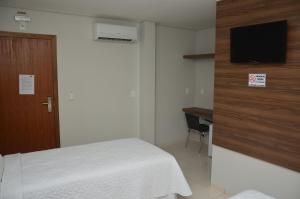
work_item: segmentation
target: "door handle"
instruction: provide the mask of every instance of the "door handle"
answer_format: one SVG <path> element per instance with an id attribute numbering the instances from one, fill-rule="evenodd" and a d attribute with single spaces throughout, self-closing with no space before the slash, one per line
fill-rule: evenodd
<path id="1" fill-rule="evenodd" d="M 47 97 L 47 102 L 43 102 L 42 105 L 47 105 L 49 114 L 51 111 L 52 113 L 52 97 Z"/>

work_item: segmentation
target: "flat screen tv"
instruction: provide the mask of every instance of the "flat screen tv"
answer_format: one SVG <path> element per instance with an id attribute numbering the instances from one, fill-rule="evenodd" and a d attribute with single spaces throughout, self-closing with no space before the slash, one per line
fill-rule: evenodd
<path id="1" fill-rule="evenodd" d="M 230 33 L 231 53 L 231 62 L 234 63 L 285 63 L 286 59 L 287 39 L 287 22 L 286 20 L 280 21 L 248 26 L 232 28 Z"/>

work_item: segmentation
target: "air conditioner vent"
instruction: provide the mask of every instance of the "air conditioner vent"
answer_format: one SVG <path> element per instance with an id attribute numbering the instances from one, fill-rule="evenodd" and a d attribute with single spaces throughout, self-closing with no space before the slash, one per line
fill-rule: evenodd
<path id="1" fill-rule="evenodd" d="M 130 39 L 126 39 L 118 38 L 102 37 L 98 37 L 98 40 L 105 40 L 120 41 L 126 41 L 131 42 L 134 40 Z"/>

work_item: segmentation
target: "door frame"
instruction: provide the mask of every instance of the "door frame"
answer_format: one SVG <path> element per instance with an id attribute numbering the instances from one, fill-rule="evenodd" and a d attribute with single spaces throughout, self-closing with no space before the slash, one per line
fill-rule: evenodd
<path id="1" fill-rule="evenodd" d="M 59 114 L 58 93 L 58 85 L 57 64 L 57 42 L 56 35 L 37 34 L 31 33 L 10 32 L 6 31 L 0 31 L 0 36 L 3 37 L 15 37 L 20 38 L 37 39 L 41 39 L 50 40 L 52 44 L 52 59 L 53 65 L 52 63 L 53 75 L 53 97 L 54 115 L 55 127 L 56 147 L 60 149 L 60 133 L 59 118 Z"/>

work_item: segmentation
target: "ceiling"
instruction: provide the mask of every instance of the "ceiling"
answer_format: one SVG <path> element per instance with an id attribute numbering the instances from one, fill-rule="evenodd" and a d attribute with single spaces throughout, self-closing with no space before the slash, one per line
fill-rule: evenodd
<path id="1" fill-rule="evenodd" d="M 213 27 L 215 26 L 215 22 L 216 0 L 0 0 L 0 6 L 11 7 L 35 10 L 55 12 L 60 13 L 80 15 L 84 16 L 97 17 L 132 20 L 137 21 L 145 21 L 143 20 L 153 21 L 164 25 L 195 29 L 203 29 Z"/>

